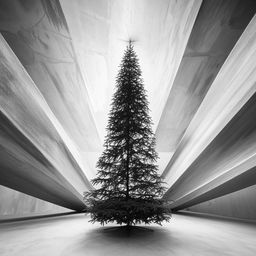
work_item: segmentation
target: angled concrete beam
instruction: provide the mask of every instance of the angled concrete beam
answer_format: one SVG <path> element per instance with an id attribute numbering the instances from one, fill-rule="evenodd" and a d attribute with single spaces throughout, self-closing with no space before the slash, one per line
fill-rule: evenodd
<path id="1" fill-rule="evenodd" d="M 176 76 L 156 131 L 157 150 L 165 152 L 174 152 L 187 128 L 194 116 L 222 66 L 237 41 L 252 18 L 256 11 L 256 2 L 249 0 L 204 0 L 198 14 L 195 22 Z"/>
<path id="2" fill-rule="evenodd" d="M 187 208 L 188 211 L 204 213 L 230 217 L 235 218 L 251 220 L 256 220 L 256 206 L 255 202 L 256 190 L 256 185 L 247 186 L 247 187 L 228 194 L 199 204 Z M 249 179 L 252 180 L 252 178 Z"/>
<path id="3" fill-rule="evenodd" d="M 247 159 L 242 163 L 227 171 L 221 175 L 205 184 L 202 185 L 196 189 L 186 194 L 179 198 L 172 200 L 172 194 L 166 194 L 165 197 L 172 201 L 171 205 L 171 209 L 175 211 L 181 210 L 188 207 L 213 199 L 229 194 L 256 184 L 256 153 L 251 158 Z"/>
<path id="4" fill-rule="evenodd" d="M 152 108 L 152 116 L 154 123 L 154 130 L 157 127 L 163 110 L 165 106 L 167 101 L 180 65 L 182 60 L 183 55 L 185 50 L 195 21 L 201 6 L 202 2 L 201 0 L 179 2 L 171 0 L 173 1 L 169 1 L 169 5 L 168 12 L 165 19 L 164 24 L 169 34 L 165 40 L 164 36 L 161 43 L 161 48 L 165 43 L 163 42 L 167 41 L 166 47 L 164 53 L 164 62 L 160 64 L 156 62 L 156 64 L 152 66 L 151 74 L 155 72 L 159 67 L 161 71 L 158 76 L 152 82 L 157 85 L 152 91 L 149 95 L 150 104 Z M 144 83 L 151 83 L 151 75 L 149 80 Z M 159 33 L 157 28 L 156 32 Z M 157 38 L 157 34 L 154 36 Z M 175 7 L 178 6 L 177 10 Z M 149 63 L 151 60 L 149 58 Z M 147 4 L 147 1 L 144 2 Z"/>
<path id="5" fill-rule="evenodd" d="M 249 24 L 225 62 L 208 92 L 180 142 L 178 147 L 172 158 L 164 171 L 163 175 L 171 189 L 181 176 L 185 174 L 188 169 L 193 163 L 228 123 L 238 112 L 242 107 L 256 91 L 256 86 L 255 82 L 256 78 L 256 17 L 254 17 Z"/>
<path id="6" fill-rule="evenodd" d="M 0 185 L 0 200 L 1 204 L 0 209 L 0 223 L 1 219 L 10 218 L 18 218 L 23 216 L 26 217 L 31 216 L 35 216 L 39 214 L 43 215 L 46 214 L 54 214 L 66 212 L 70 212 L 73 211 L 48 202 L 28 195 L 23 193 L 16 190 L 11 189 L 5 186 Z"/>
<path id="7" fill-rule="evenodd" d="M 1 184 L 20 191 L 47 201 L 75 210 L 81 210 L 85 207 L 82 198 L 82 193 L 87 190 L 92 188 L 90 183 L 82 171 L 83 167 L 76 148 L 54 115 L 40 92 L 30 77 L 8 45 L 2 36 L 0 36 L 0 103 L 0 167 Z"/>
<path id="8" fill-rule="evenodd" d="M 254 117 L 256 116 L 256 92 L 235 116 L 215 138 L 177 181 L 168 192 L 169 196 L 174 200 L 195 191 L 203 185 L 213 181 L 224 174 L 228 173 L 232 173 L 232 170 L 243 163 L 245 163 L 256 153 L 256 121 Z M 242 172 L 252 168 L 251 164 L 247 169 L 238 169 Z"/>
<path id="9" fill-rule="evenodd" d="M 179 178 L 166 193 L 165 197 L 172 201 L 172 209 L 179 210 L 209 200 L 219 197 L 256 184 L 256 118 L 256 93 L 255 93 L 231 120 L 189 167 Z"/>
<path id="10" fill-rule="evenodd" d="M 97 151 L 101 144 L 94 119 L 94 115 L 89 96 L 83 80 L 73 47 L 73 43 L 66 22 L 65 18 L 58 0 L 45 1 L 37 0 L 28 2 L 26 1 L 10 0 L 1 5 L 0 12 L 0 31 L 5 39 L 28 73 L 33 80 L 47 102 L 54 114 L 68 134 L 76 144 L 79 149 L 86 151 Z"/>

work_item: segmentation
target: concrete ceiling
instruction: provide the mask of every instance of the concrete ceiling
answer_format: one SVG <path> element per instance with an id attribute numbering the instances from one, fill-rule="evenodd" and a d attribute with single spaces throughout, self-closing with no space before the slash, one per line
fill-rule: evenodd
<path id="1" fill-rule="evenodd" d="M 83 207 L 81 199 L 82 192 L 91 188 L 89 181 L 96 173 L 95 163 L 102 150 L 102 146 L 109 107 L 115 84 L 115 78 L 122 55 L 129 39 L 134 40 L 134 46 L 140 60 L 145 86 L 147 90 L 157 141 L 157 149 L 160 155 L 159 170 L 168 184 L 167 198 L 174 201 L 173 208 L 179 209 L 226 194 L 250 185 L 248 177 L 256 183 L 250 172 L 255 165 L 256 141 L 255 133 L 256 51 L 256 2 L 252 0 L 121 0 L 25 0 L 0 0 L 0 6 L 0 83 L 0 116 L 1 120 L 0 133 L 0 184 L 72 209 L 79 209 Z M 237 181 L 241 181 L 240 187 L 235 185 Z"/>

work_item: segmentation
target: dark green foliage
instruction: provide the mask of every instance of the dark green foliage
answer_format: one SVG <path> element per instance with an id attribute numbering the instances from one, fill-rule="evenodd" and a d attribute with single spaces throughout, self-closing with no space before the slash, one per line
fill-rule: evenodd
<path id="1" fill-rule="evenodd" d="M 133 225 L 142 222 L 148 224 L 153 222 L 159 224 L 170 219 L 170 210 L 167 204 L 162 198 L 165 189 L 162 185 L 161 179 L 157 172 L 158 168 L 156 162 L 158 156 L 155 150 L 155 138 L 151 127 L 152 123 L 149 114 L 148 103 L 141 76 L 141 72 L 136 54 L 133 49 L 133 47 L 130 42 L 124 55 L 116 81 L 117 88 L 112 100 L 107 129 L 107 134 L 104 145 L 104 151 L 98 161 L 97 164 L 98 171 L 97 176 L 92 182 L 96 189 L 85 193 L 84 199 L 87 205 L 92 218 L 92 222 L 98 221 L 102 224 L 115 221 L 119 224 Z"/>

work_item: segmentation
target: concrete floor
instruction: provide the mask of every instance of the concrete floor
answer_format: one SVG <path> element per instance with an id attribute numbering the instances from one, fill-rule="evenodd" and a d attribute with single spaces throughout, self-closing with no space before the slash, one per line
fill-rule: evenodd
<path id="1" fill-rule="evenodd" d="M 78 214 L 33 220 L 0 224 L 0 255 L 3 256 L 33 256 L 60 256 L 74 256 L 78 255 L 95 256 L 102 255 L 109 256 L 160 255 L 166 256 L 171 255 L 179 256 L 194 255 L 199 256 L 218 255 L 220 256 L 233 255 L 245 256 L 256 255 L 256 225 L 223 220 L 182 215 L 173 215 L 171 222 L 166 224 L 162 227 L 153 225 L 149 227 L 155 231 L 153 232 L 142 230 L 133 231 L 128 237 L 122 230 L 107 229 L 97 224 L 92 225 L 88 222 L 89 218 L 83 214 Z"/>

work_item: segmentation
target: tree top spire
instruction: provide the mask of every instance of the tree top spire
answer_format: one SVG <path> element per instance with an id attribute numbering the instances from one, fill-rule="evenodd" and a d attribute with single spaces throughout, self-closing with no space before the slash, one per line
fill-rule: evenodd
<path id="1" fill-rule="evenodd" d="M 137 41 L 137 40 L 132 39 L 130 38 L 128 42 L 129 42 L 129 48 L 133 46 L 133 43 Z"/>

